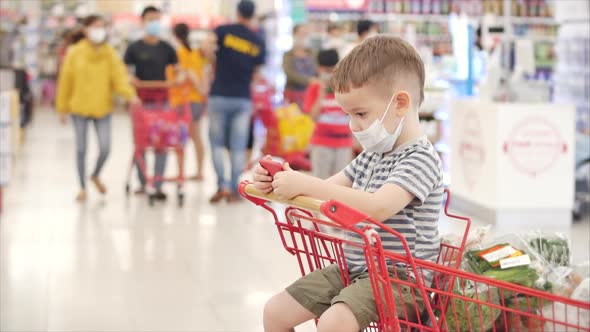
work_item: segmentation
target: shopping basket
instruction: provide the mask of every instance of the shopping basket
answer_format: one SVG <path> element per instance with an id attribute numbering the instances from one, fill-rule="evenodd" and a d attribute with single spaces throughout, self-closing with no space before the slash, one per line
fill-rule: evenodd
<path id="1" fill-rule="evenodd" d="M 303 275 L 332 264 L 339 264 L 344 285 L 350 284 L 343 246 L 360 246 L 364 252 L 369 276 L 373 289 L 379 317 L 366 331 L 574 331 L 590 331 L 586 323 L 590 310 L 590 304 L 561 297 L 556 295 L 466 272 L 459 269 L 470 224 L 469 218 L 449 214 L 450 193 L 446 190 L 447 198 L 444 213 L 451 218 L 465 223 L 465 229 L 460 245 L 441 244 L 440 254 L 436 263 L 412 258 L 408 244 L 400 233 L 358 211 L 336 201 L 320 201 L 305 197 L 299 197 L 289 201 L 282 200 L 272 193 L 264 195 L 248 182 L 242 182 L 239 189 L 243 196 L 272 213 L 284 248 L 296 257 Z M 381 228 L 399 239 L 403 245 L 405 255 L 384 250 L 376 228 Z M 395 293 L 402 297 L 410 296 L 414 301 L 423 303 L 423 310 L 395 306 Z M 346 232 L 355 233 L 363 239 L 363 245 L 348 241 L 345 236 Z M 283 218 L 274 210 L 271 201 L 287 205 Z M 322 232 L 321 225 L 344 231 L 337 236 Z M 400 277 L 400 270 L 405 270 L 404 275 L 416 276 L 408 280 Z M 319 211 L 324 218 L 316 217 Z"/>
<path id="2" fill-rule="evenodd" d="M 150 89 L 144 89 L 138 91 L 143 104 L 131 107 L 131 116 L 133 131 L 134 150 L 131 163 L 127 177 L 126 192 L 130 194 L 130 179 L 133 167 L 137 162 L 139 171 L 143 174 L 146 179 L 148 189 L 152 189 L 154 182 L 160 181 L 173 182 L 177 184 L 177 195 L 179 207 L 183 205 L 184 199 L 184 194 L 182 190 L 184 182 L 184 146 L 188 138 L 188 131 L 192 118 L 190 107 L 187 103 L 173 108 L 168 107 L 167 98 L 167 91 L 158 88 Z M 148 176 L 144 154 L 149 150 L 160 153 L 175 152 L 178 162 L 178 173 L 176 177 L 169 178 L 154 176 Z M 151 191 L 148 195 L 150 205 L 154 205 L 155 197 Z"/>

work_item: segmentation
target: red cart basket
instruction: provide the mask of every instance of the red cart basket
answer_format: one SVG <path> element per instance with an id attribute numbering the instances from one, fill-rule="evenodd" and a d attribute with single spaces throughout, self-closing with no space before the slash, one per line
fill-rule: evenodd
<path id="1" fill-rule="evenodd" d="M 379 318 L 366 331 L 548 331 L 590 331 L 586 320 L 590 313 L 590 303 L 573 300 L 537 290 L 501 281 L 459 270 L 460 265 L 470 224 L 470 219 L 448 213 L 451 192 L 446 189 L 447 198 L 444 212 L 450 219 L 463 222 L 465 226 L 461 243 L 457 246 L 441 244 L 440 253 L 436 263 L 420 260 L 412 257 L 407 243 L 400 233 L 356 210 L 336 201 L 320 201 L 306 197 L 299 197 L 289 201 L 282 200 L 272 193 L 264 195 L 248 182 L 242 182 L 239 189 L 243 196 L 272 214 L 284 247 L 290 254 L 296 256 L 302 275 L 335 263 L 342 271 L 347 271 L 343 246 L 356 246 L 364 251 L 370 280 L 373 287 Z M 404 246 L 405 255 L 384 250 L 376 228 L 381 228 L 399 239 Z M 327 226 L 346 232 L 357 233 L 365 242 L 361 245 L 347 240 L 346 236 L 332 235 L 322 232 L 320 225 Z M 408 296 L 408 292 L 414 301 L 423 303 L 423 310 L 415 309 L 410 313 L 406 307 L 397 308 L 394 293 L 399 294 L 400 298 Z M 274 210 L 271 201 L 287 205 L 283 218 Z M 345 286 L 350 284 L 350 276 L 345 272 L 341 274 Z M 407 275 L 416 277 L 407 280 L 399 275 L 400 268 Z M 323 219 L 317 217 L 319 211 L 323 215 Z M 428 285 L 424 280 L 432 280 Z"/>
<path id="2" fill-rule="evenodd" d="M 155 199 L 152 188 L 155 181 L 173 182 L 177 184 L 177 193 L 178 205 L 182 207 L 184 200 L 183 186 L 184 182 L 184 146 L 188 138 L 188 131 L 192 118 L 190 108 L 188 104 L 172 108 L 167 105 L 167 90 L 158 88 L 150 89 L 144 89 L 138 90 L 142 105 L 131 107 L 131 116 L 133 131 L 134 150 L 126 181 L 126 193 L 130 194 L 130 179 L 134 165 L 137 163 L 139 171 L 143 174 L 146 179 L 147 184 L 149 204 L 153 206 Z M 178 176 L 170 178 L 153 176 L 148 176 L 145 159 L 145 151 L 152 151 L 160 153 L 175 152 L 178 162 Z"/>

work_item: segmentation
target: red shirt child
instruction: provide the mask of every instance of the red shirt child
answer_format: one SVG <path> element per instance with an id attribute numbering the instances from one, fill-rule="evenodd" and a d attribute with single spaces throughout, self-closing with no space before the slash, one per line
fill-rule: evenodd
<path id="1" fill-rule="evenodd" d="M 310 84 L 306 91 L 303 106 L 303 111 L 311 116 L 316 121 L 314 132 L 311 139 L 311 153 L 312 173 L 319 178 L 328 178 L 345 168 L 352 159 L 353 136 L 349 126 L 350 118 L 340 107 L 335 100 L 334 94 L 328 84 L 330 75 L 338 61 L 338 53 L 334 50 L 323 50 L 318 55 L 318 60 L 321 82 Z"/>

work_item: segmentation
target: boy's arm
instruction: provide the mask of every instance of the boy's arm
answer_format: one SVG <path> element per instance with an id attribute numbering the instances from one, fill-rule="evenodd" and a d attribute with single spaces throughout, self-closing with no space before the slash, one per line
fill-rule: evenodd
<path id="1" fill-rule="evenodd" d="M 323 200 L 336 200 L 365 213 L 379 221 L 385 220 L 396 214 L 415 199 L 422 204 L 427 197 L 441 182 L 440 162 L 428 151 L 417 151 L 405 157 L 388 176 L 384 184 L 376 192 L 372 193 L 338 185 L 330 181 L 321 180 L 302 173 L 292 171 L 289 166 L 285 163 L 285 172 L 276 173 L 272 186 L 276 194 L 289 199 L 299 195 L 308 196 Z M 342 172 L 352 182 L 351 171 L 356 171 L 354 164 Z"/>
<path id="2" fill-rule="evenodd" d="M 352 182 L 345 174 L 342 170 L 340 172 L 336 174 L 325 180 L 328 183 L 337 185 L 351 188 L 353 183 Z"/>
<path id="3" fill-rule="evenodd" d="M 275 174 L 272 184 L 273 192 L 283 199 L 291 199 L 299 195 L 311 197 L 321 200 L 335 200 L 343 203 L 366 214 L 379 221 L 383 221 L 396 214 L 413 200 L 414 196 L 400 186 L 388 183 L 384 185 L 374 193 L 370 193 L 333 183 L 339 179 L 334 179 L 324 180 L 292 170 L 286 162 L 284 166 L 285 171 Z M 343 176 L 347 177 L 344 173 Z"/>
<path id="4" fill-rule="evenodd" d="M 397 213 L 412 202 L 415 196 L 396 184 L 385 184 L 380 189 L 373 193 L 366 192 L 337 184 L 333 182 L 332 178 L 325 180 L 311 177 L 308 181 L 302 195 L 313 197 L 320 200 L 335 200 L 343 203 L 366 214 L 379 221 L 384 221 Z"/>

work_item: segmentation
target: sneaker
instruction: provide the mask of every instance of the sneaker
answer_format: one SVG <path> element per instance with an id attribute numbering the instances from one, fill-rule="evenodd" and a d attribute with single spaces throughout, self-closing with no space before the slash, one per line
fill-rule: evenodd
<path id="1" fill-rule="evenodd" d="M 91 180 L 94 184 L 99 193 L 104 194 L 102 195 L 106 194 L 106 188 L 102 182 L 96 176 L 92 176 L 94 177 L 91 177 Z"/>
<path id="2" fill-rule="evenodd" d="M 225 198 L 226 198 L 231 195 L 228 191 L 219 189 L 210 199 L 210 203 L 214 204 L 219 202 Z"/>
<path id="3" fill-rule="evenodd" d="M 145 187 L 141 187 L 135 191 L 134 194 L 137 195 L 144 195 L 146 192 Z"/>
<path id="4" fill-rule="evenodd" d="M 165 201 L 167 200 L 167 196 L 164 192 L 160 191 L 158 191 L 152 196 L 157 200 L 161 201 Z"/>

